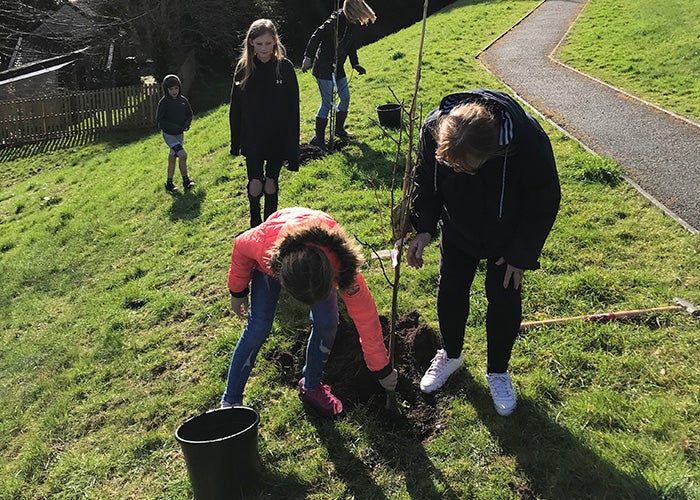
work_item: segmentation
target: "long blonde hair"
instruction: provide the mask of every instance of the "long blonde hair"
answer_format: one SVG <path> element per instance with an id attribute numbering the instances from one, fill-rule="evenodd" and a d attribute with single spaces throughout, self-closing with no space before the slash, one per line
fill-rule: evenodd
<path id="1" fill-rule="evenodd" d="M 239 82 L 240 87 L 244 89 L 249 79 L 255 71 L 254 55 L 254 49 L 251 41 L 260 36 L 267 34 L 271 35 L 275 40 L 275 44 L 273 50 L 273 59 L 275 60 L 277 76 L 279 77 L 279 63 L 286 55 L 286 50 L 282 43 L 275 26 L 271 20 L 267 19 L 258 19 L 251 24 L 248 30 L 245 38 L 241 46 L 241 53 L 236 66 L 235 73 L 236 76 L 241 75 Z"/>
<path id="2" fill-rule="evenodd" d="M 345 0 L 342 9 L 347 20 L 352 23 L 358 22 L 359 24 L 364 25 L 375 22 L 377 17 L 375 13 L 364 0 Z"/>

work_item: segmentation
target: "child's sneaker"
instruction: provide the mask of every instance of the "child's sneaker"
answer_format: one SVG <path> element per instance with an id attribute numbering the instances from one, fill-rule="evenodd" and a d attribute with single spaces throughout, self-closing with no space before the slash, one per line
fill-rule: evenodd
<path id="1" fill-rule="evenodd" d="M 336 416 L 342 412 L 343 408 L 341 401 L 332 394 L 330 386 L 320 383 L 316 388 L 309 390 L 304 389 L 304 377 L 298 381 L 300 399 L 305 403 L 309 405 L 324 416 L 331 417 Z"/>
<path id="2" fill-rule="evenodd" d="M 517 405 L 517 400 L 515 391 L 513 387 L 511 377 L 506 371 L 505 373 L 491 373 L 486 375 L 486 379 L 490 389 L 495 408 L 498 414 L 502 416 L 508 416 L 513 412 Z"/>
<path id="3" fill-rule="evenodd" d="M 457 358 L 449 358 L 445 350 L 439 349 L 432 360 L 430 366 L 420 381 L 420 388 L 423 393 L 431 393 L 443 386 L 452 373 L 456 371 L 464 365 L 463 356 L 461 355 Z"/>
<path id="4" fill-rule="evenodd" d="M 185 190 L 189 190 L 193 188 L 195 185 L 195 183 L 190 179 L 188 177 L 184 177 L 183 180 L 183 186 Z"/>
<path id="5" fill-rule="evenodd" d="M 220 403 L 220 408 L 223 409 L 239 407 L 243 406 L 242 403 L 231 403 L 222 399 Z"/>
<path id="6" fill-rule="evenodd" d="M 178 189 L 172 182 L 166 182 L 165 187 L 166 192 L 171 193 L 176 193 Z"/>

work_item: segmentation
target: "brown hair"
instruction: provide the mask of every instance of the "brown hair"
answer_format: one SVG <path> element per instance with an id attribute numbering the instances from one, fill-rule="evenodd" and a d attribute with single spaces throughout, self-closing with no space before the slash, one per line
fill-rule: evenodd
<path id="1" fill-rule="evenodd" d="M 335 282 L 341 290 L 350 290 L 355 281 L 355 276 L 364 261 L 360 250 L 340 225 L 330 229 L 318 225 L 295 228 L 277 243 L 268 253 L 270 269 L 279 279 L 283 287 L 295 298 L 303 303 L 311 305 L 327 299 Z M 337 256 L 341 267 L 336 274 L 329 259 L 321 247 L 325 247 Z"/>
<path id="2" fill-rule="evenodd" d="M 286 56 L 286 50 L 282 43 L 275 26 L 271 20 L 267 19 L 258 19 L 251 24 L 243 41 L 241 47 L 241 54 L 236 65 L 235 74 L 243 76 L 239 83 L 243 90 L 255 70 L 254 57 L 254 49 L 251 43 L 257 37 L 267 34 L 271 35 L 275 40 L 275 45 L 273 51 L 273 58 L 276 63 L 276 70 L 278 78 L 279 76 L 279 62 Z"/>
<path id="3" fill-rule="evenodd" d="M 352 23 L 356 22 L 362 25 L 364 25 L 375 22 L 377 17 L 375 13 L 364 0 L 345 0 L 342 9 L 347 20 Z"/>
<path id="4" fill-rule="evenodd" d="M 437 146 L 435 158 L 448 164 L 464 166 L 465 159 L 470 158 L 479 161 L 484 161 L 503 152 L 503 147 L 499 145 L 500 119 L 487 107 L 479 103 L 467 103 L 455 107 L 446 115 L 439 119 L 435 135 Z"/>

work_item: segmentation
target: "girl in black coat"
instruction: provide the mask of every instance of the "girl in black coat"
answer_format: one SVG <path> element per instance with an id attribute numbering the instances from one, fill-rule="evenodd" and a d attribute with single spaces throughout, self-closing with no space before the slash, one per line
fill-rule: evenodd
<path id="1" fill-rule="evenodd" d="M 229 118 L 231 137 L 230 153 L 234 156 L 241 154 L 245 156 L 248 180 L 247 190 L 250 208 L 250 224 L 252 228 L 262 223 L 260 198 L 265 194 L 264 219 L 276 211 L 278 204 L 278 177 L 284 161 L 288 162 L 287 167 L 294 172 L 299 167 L 299 87 L 293 64 L 285 56 L 285 49 L 280 40 L 273 22 L 267 19 L 260 19 L 253 22 L 248 30 L 236 68 L 232 87 Z"/>
<path id="2" fill-rule="evenodd" d="M 515 100 L 503 93 L 486 89 L 476 89 L 443 97 L 439 108 L 428 114 L 420 136 L 417 167 L 410 219 L 417 234 L 409 243 L 406 260 L 411 267 L 422 267 L 424 247 L 436 233 L 440 223 L 440 270 L 437 305 L 443 348 L 439 350 L 420 384 L 423 391 L 429 393 L 439 389 L 451 374 L 463 366 L 462 350 L 466 323 L 469 312 L 469 292 L 480 259 L 487 259 L 486 282 L 487 380 L 498 414 L 506 416 L 516 408 L 516 397 L 508 371 L 510 356 L 521 322 L 521 286 L 525 269 L 537 269 L 539 255 L 556 217 L 560 200 L 560 187 L 554 158 L 549 138 L 534 118 L 525 112 Z"/>
<path id="3" fill-rule="evenodd" d="M 325 146 L 324 137 L 330 111 L 333 105 L 332 94 L 335 87 L 339 98 L 335 118 L 335 136 L 341 139 L 347 138 L 348 135 L 344 128 L 350 101 L 350 92 L 344 68 L 345 59 L 349 58 L 352 66 L 361 76 L 367 72 L 359 63 L 354 37 L 356 30 L 362 26 L 377 20 L 374 11 L 362 0 L 344 0 L 342 9 L 336 11 L 321 25 L 314 32 L 307 43 L 302 64 L 302 71 L 306 71 L 313 66 L 312 73 L 316 79 L 321 97 L 321 104 L 317 112 L 315 122 L 315 136 L 309 143 L 324 150 Z"/>

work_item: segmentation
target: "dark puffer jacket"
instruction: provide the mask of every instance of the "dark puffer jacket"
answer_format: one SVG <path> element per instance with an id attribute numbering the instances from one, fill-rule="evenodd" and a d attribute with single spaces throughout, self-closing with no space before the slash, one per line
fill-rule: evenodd
<path id="1" fill-rule="evenodd" d="M 300 135 L 299 92 L 297 77 L 292 62 L 285 58 L 279 61 L 279 69 L 274 58 L 264 64 L 255 57 L 255 70 L 247 82 L 245 88 L 240 88 L 241 74 L 235 75 L 231 93 L 229 116 L 231 139 L 231 154 L 259 159 L 288 160 L 290 170 L 299 166 L 299 139 Z"/>
<path id="2" fill-rule="evenodd" d="M 344 63 L 348 57 L 353 68 L 359 64 L 354 38 L 356 31 L 361 28 L 359 24 L 348 22 L 342 10 L 337 10 L 327 20 L 314 31 L 307 44 L 304 55 L 314 61 L 312 72 L 314 77 L 324 80 L 332 80 L 336 50 L 335 42 L 336 38 L 336 24 L 338 41 L 337 54 L 337 70 L 336 75 L 338 79 L 345 76 Z"/>
<path id="3" fill-rule="evenodd" d="M 419 143 L 418 160 L 411 211 L 411 220 L 416 232 L 427 232 L 435 235 L 440 221 L 443 241 L 457 246 L 475 258 L 504 257 L 509 264 L 522 269 L 538 269 L 540 253 L 558 212 L 561 194 L 555 162 L 549 138 L 536 120 L 522 109 L 518 103 L 506 94 L 488 89 L 476 89 L 445 96 L 438 108 L 429 113 L 422 128 Z M 440 116 L 447 114 L 457 105 L 470 102 L 484 103 L 502 119 L 500 144 L 505 148 L 505 155 L 490 159 L 475 175 L 454 172 L 451 168 L 435 159 L 436 141 L 434 136 Z"/>
<path id="4" fill-rule="evenodd" d="M 188 100 L 182 94 L 180 78 L 173 74 L 165 77 L 162 84 L 163 90 L 163 96 L 158 103 L 157 112 L 157 124 L 160 129 L 167 134 L 176 135 L 181 134 L 190 127 L 193 115 L 191 107 Z M 179 91 L 176 97 L 172 98 L 168 92 L 168 87 L 172 87 L 175 82 L 179 87 Z"/>

